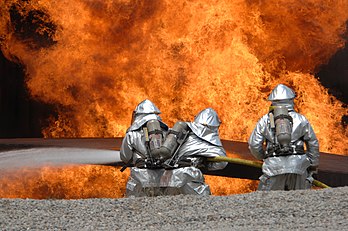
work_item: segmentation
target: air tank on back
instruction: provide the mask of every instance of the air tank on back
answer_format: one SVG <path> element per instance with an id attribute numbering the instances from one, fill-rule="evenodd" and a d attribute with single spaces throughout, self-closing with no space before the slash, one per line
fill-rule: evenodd
<path id="1" fill-rule="evenodd" d="M 170 158 L 174 153 L 178 147 L 180 143 L 184 142 L 186 135 L 189 131 L 189 127 L 188 126 L 185 122 L 179 121 L 177 122 L 176 122 L 172 129 L 170 131 L 165 141 L 160 149 L 161 156 L 163 160 Z"/>
<path id="2" fill-rule="evenodd" d="M 281 147 L 289 147 L 291 141 L 292 125 L 292 120 L 288 113 L 288 109 L 284 106 L 277 106 L 275 107 L 274 108 L 274 116 L 276 132 L 276 137 Z"/>

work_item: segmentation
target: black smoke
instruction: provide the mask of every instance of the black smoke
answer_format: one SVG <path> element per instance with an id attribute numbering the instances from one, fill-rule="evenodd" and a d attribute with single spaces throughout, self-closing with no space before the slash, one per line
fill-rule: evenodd
<path id="1" fill-rule="evenodd" d="M 25 85 L 25 75 L 23 66 L 17 63 L 11 62 L 5 58 L 2 52 L 0 52 L 0 131 L 0 138 L 13 138 L 36 137 L 42 137 L 41 130 L 48 125 L 47 117 L 55 114 L 53 106 L 41 103 L 35 100 L 31 99 Z"/>
<path id="2" fill-rule="evenodd" d="M 315 75 L 319 80 L 323 86 L 327 88 L 329 93 L 344 103 L 343 107 L 348 108 L 348 20 L 346 24 L 347 30 L 344 36 L 346 40 L 345 47 L 334 54 L 331 58 L 327 64 L 321 66 L 318 71 Z M 343 126 L 347 128 L 348 124 L 348 115 L 344 115 L 342 119 Z"/>
<path id="3" fill-rule="evenodd" d="M 41 130 L 48 125 L 48 116 L 56 114 L 54 107 L 35 100 L 31 98 L 25 84 L 25 69 L 15 57 L 10 57 L 15 61 L 10 61 L 6 59 L 3 53 L 0 49 L 0 138 L 29 137 L 42 137 Z M 56 43 L 53 38 L 58 27 L 49 19 L 49 15 L 40 10 L 34 10 L 29 8 L 23 7 L 19 4 L 12 4 L 9 10 L 9 14 L 11 25 L 10 27 L 15 37 L 27 45 L 28 48 L 35 49 L 48 48 Z M 1 39 L 0 41 L 0 47 L 1 49 Z"/>
<path id="4" fill-rule="evenodd" d="M 346 42 L 345 49 L 339 50 L 336 54 L 332 56 L 328 64 L 322 66 L 316 76 L 324 87 L 328 88 L 329 93 L 337 98 L 341 101 L 347 104 L 348 102 L 348 42 Z"/>

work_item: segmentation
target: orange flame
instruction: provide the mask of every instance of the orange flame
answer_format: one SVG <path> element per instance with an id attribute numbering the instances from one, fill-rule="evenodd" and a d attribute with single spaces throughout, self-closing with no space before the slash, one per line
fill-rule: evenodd
<path id="1" fill-rule="evenodd" d="M 1 3 L 2 14 L 0 32 L 3 39 L 1 48 L 8 58 L 16 56 L 26 66 L 27 84 L 32 96 L 46 102 L 56 104 L 60 113 L 58 118 L 52 118 L 51 126 L 43 130 L 44 137 L 108 137 L 123 136 L 129 124 L 131 112 L 139 102 L 146 98 L 153 100 L 163 112 L 163 118 L 170 126 L 179 119 L 190 120 L 203 108 L 213 107 L 222 119 L 221 135 L 223 139 L 246 141 L 258 119 L 267 111 L 268 105 L 266 97 L 277 83 L 284 83 L 297 90 L 297 108 L 307 116 L 318 135 L 322 151 L 348 154 L 347 130 L 339 123 L 347 111 L 338 100 L 329 95 L 311 73 L 328 60 L 344 43 L 343 35 L 348 17 L 348 1 L 336 1 L 314 0 L 304 2 L 290 1 L 205 1 L 195 2 L 184 0 L 174 1 L 114 0 L 32 1 L 8 0 Z M 32 27 L 21 27 L 21 23 Z"/>
<path id="2" fill-rule="evenodd" d="M 38 168 L 27 168 L 16 170 L 3 172 L 0 177 L 0 198 L 21 198 L 44 199 L 70 199 L 93 198 L 120 198 L 125 195 L 126 185 L 130 172 L 127 170 L 121 173 L 118 167 L 86 165 L 84 166 L 71 166 L 57 167 L 49 166 Z M 225 177 L 205 176 L 207 182 L 210 186 L 213 195 L 228 195 L 255 191 L 257 183 L 251 180 L 235 179 Z"/>
<path id="3" fill-rule="evenodd" d="M 126 183 L 129 172 L 121 173 L 118 168 L 107 166 L 91 166 L 87 165 L 85 166 L 46 167 L 38 168 L 28 168 L 12 171 L 8 171 L 2 174 L 0 178 L 0 198 L 21 198 L 44 199 L 50 198 L 53 199 L 68 199 L 91 198 L 119 198 L 124 196 Z"/>
<path id="4" fill-rule="evenodd" d="M 51 119 L 51 126 L 43 130 L 44 137 L 112 137 L 123 136 L 129 124 L 132 111 L 139 102 L 148 97 L 162 110 L 162 119 L 171 126 L 178 120 L 192 120 L 195 114 L 207 107 L 214 107 L 223 123 L 220 129 L 221 139 L 246 141 L 259 118 L 266 113 L 269 105 L 266 99 L 272 88 L 279 83 L 287 84 L 297 92 L 296 108 L 309 119 L 319 139 L 321 151 L 348 155 L 348 132 L 341 122 L 341 118 L 348 113 L 340 101 L 329 95 L 327 91 L 312 74 L 338 50 L 344 46 L 343 34 L 348 16 L 348 1 L 310 0 L 306 1 L 271 0 L 249 1 L 245 0 L 221 1 L 156 0 L 152 1 L 138 0 L 63 0 L 59 1 L 39 0 L 24 1 L 20 0 L 5 0 L 0 3 L 0 38 L 1 49 L 8 58 L 17 59 L 25 65 L 27 76 L 27 86 L 32 96 L 45 102 L 57 105 L 59 116 Z"/>

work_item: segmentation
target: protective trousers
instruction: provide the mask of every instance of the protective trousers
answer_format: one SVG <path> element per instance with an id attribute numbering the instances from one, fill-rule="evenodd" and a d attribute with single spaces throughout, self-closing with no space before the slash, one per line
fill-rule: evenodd
<path id="1" fill-rule="evenodd" d="M 310 189 L 311 187 L 311 181 L 312 177 L 306 172 L 305 174 L 299 175 L 301 174 L 296 174 L 290 173 L 272 176 L 271 177 L 266 175 L 265 174 L 260 177 L 260 182 L 258 186 L 258 190 L 264 191 L 277 190 L 289 190 L 306 189 Z"/>
<path id="2" fill-rule="evenodd" d="M 198 168 L 192 167 L 185 167 L 167 170 L 165 169 L 152 169 L 140 168 L 132 167 L 130 175 L 126 188 L 126 197 L 133 196 L 139 197 L 144 196 L 151 196 L 174 195 L 182 194 L 203 195 L 203 196 L 211 194 L 209 186 L 204 182 L 204 177 L 202 173 Z"/>

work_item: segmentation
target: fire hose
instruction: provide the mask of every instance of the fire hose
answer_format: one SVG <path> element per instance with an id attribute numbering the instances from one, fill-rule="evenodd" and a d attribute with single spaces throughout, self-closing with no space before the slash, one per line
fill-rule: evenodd
<path id="1" fill-rule="evenodd" d="M 235 164 L 243 165 L 258 168 L 262 168 L 262 163 L 257 161 L 253 161 L 242 159 L 236 158 L 226 157 L 216 156 L 218 157 L 208 158 L 208 161 L 217 162 L 227 162 Z M 315 186 L 322 188 L 330 188 L 329 186 L 319 181 L 314 179 L 312 183 Z"/>

